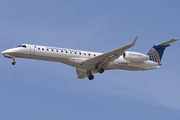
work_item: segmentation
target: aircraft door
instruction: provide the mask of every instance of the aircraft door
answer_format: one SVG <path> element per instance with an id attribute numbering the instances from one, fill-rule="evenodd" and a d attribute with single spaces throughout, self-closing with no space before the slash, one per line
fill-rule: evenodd
<path id="1" fill-rule="evenodd" d="M 30 54 L 33 54 L 34 56 L 35 52 L 35 46 L 34 45 L 30 45 Z"/>

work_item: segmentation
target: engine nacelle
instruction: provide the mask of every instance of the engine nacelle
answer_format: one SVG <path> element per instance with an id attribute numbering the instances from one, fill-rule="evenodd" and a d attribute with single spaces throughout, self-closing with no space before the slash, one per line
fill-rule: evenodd
<path id="1" fill-rule="evenodd" d="M 123 57 L 125 60 L 135 62 L 141 62 L 149 60 L 149 56 L 148 55 L 136 52 L 124 52 Z"/>

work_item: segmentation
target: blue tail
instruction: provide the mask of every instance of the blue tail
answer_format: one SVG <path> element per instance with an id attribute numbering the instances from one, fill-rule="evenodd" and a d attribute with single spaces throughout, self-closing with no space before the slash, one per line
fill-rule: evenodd
<path id="1" fill-rule="evenodd" d="M 159 47 L 155 45 L 154 45 L 152 49 L 146 54 L 149 55 L 150 60 L 156 62 L 160 64 L 164 51 L 166 47 L 171 46 L 169 45 L 165 47 Z"/>
<path id="2" fill-rule="evenodd" d="M 160 62 L 161 62 L 164 51 L 166 48 L 166 47 L 171 46 L 169 44 L 178 40 L 179 39 L 172 39 L 172 40 L 159 44 L 154 45 L 151 50 L 146 54 L 149 55 L 150 60 L 156 62 L 160 64 Z"/>

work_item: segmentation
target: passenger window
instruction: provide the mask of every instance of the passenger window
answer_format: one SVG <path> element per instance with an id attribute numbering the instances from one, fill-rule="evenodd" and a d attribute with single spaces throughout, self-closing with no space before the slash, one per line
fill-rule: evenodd
<path id="1" fill-rule="evenodd" d="M 80 55 L 82 54 L 80 53 L 79 53 Z"/>
<path id="2" fill-rule="evenodd" d="M 95 53 L 94 56 L 96 56 Z"/>
<path id="3" fill-rule="evenodd" d="M 63 53 L 63 50 L 60 51 Z"/>
<path id="4" fill-rule="evenodd" d="M 49 51 L 49 49 L 46 50 Z"/>
<path id="5" fill-rule="evenodd" d="M 57 52 L 59 51 L 57 50 L 56 50 Z"/>
<path id="6" fill-rule="evenodd" d="M 75 53 L 76 55 L 76 52 Z"/>
<path id="7" fill-rule="evenodd" d="M 68 51 L 65 52 L 68 53 Z"/>
<path id="8" fill-rule="evenodd" d="M 52 50 L 53 52 L 53 49 Z"/>
<path id="9" fill-rule="evenodd" d="M 83 54 L 86 55 L 86 53 Z"/>
<path id="10" fill-rule="evenodd" d="M 37 49 L 40 50 L 40 48 Z"/>
<path id="11" fill-rule="evenodd" d="M 44 48 L 41 49 L 44 50 Z"/>

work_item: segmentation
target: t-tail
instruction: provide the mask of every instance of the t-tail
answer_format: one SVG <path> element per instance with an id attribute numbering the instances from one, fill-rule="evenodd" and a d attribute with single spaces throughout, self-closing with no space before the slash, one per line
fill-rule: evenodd
<path id="1" fill-rule="evenodd" d="M 164 51 L 166 48 L 166 47 L 171 46 L 169 44 L 174 42 L 178 40 L 179 39 L 172 39 L 168 41 L 160 44 L 155 44 L 152 48 L 147 54 L 148 56 L 149 54 L 149 59 L 152 61 L 156 62 L 160 64 L 160 62 L 161 62 Z"/>

